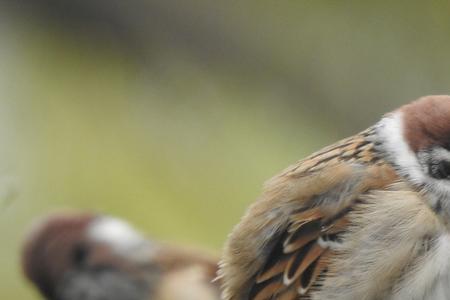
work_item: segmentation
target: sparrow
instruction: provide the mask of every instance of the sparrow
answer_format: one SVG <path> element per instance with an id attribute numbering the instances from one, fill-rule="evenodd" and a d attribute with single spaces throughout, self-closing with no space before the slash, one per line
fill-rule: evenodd
<path id="1" fill-rule="evenodd" d="M 160 243 L 146 238 L 125 221 L 106 215 L 78 212 L 60 212 L 45 217 L 36 222 L 25 239 L 22 252 L 22 268 L 25 275 L 37 288 L 45 299 L 55 300 L 219 300 L 220 296 L 218 283 L 212 283 L 217 271 L 217 260 L 200 251 Z"/>
<path id="2" fill-rule="evenodd" d="M 425 96 L 385 115 L 373 126 L 355 135 L 327 147 L 292 165 L 266 183 L 261 196 L 250 207 L 231 233 L 225 245 L 218 276 L 222 285 L 222 296 L 224 300 L 307 299 L 359 299 L 433 299 L 450 299 L 450 95 Z"/>

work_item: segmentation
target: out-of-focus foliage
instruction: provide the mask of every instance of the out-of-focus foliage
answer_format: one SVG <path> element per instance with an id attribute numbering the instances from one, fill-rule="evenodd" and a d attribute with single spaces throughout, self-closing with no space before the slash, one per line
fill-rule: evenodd
<path id="1" fill-rule="evenodd" d="M 38 299 L 22 278 L 18 267 L 19 243 L 32 218 L 59 208 L 78 208 L 95 210 L 123 217 L 155 238 L 205 246 L 217 251 L 247 205 L 257 197 L 263 181 L 284 167 L 312 151 L 337 139 L 365 128 L 384 112 L 421 95 L 436 93 L 449 93 L 450 71 L 450 20 L 447 15 L 449 7 L 417 1 L 402 3 L 348 1 L 344 2 L 268 1 L 201 1 L 87 0 L 83 1 L 55 0 L 3 1 L 0 9 L 0 236 L 3 240 L 0 250 L 0 299 Z"/>

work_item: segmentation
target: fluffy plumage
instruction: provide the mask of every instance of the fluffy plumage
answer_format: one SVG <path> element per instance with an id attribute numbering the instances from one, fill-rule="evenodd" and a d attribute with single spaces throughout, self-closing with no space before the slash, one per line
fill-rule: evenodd
<path id="1" fill-rule="evenodd" d="M 226 244 L 219 274 L 223 284 L 223 296 L 224 300 L 309 299 L 446 299 L 450 297 L 449 278 L 445 268 L 450 260 L 449 241 L 447 225 L 450 214 L 450 96 L 428 96 L 411 103 L 385 116 L 373 127 L 315 153 L 290 167 L 270 180 L 265 186 L 262 196 L 251 206 L 231 234 Z"/>

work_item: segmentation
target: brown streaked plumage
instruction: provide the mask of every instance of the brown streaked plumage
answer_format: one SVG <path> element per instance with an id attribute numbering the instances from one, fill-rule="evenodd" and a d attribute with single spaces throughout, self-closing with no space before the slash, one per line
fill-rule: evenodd
<path id="1" fill-rule="evenodd" d="M 212 283 L 217 270 L 217 261 L 209 255 L 201 251 L 163 244 L 146 239 L 125 222 L 108 216 L 76 212 L 78 213 L 58 213 L 44 218 L 34 225 L 24 244 L 22 256 L 22 264 L 24 272 L 28 279 L 33 282 L 45 298 L 51 300 L 98 300 L 102 299 L 121 300 L 219 300 L 219 283 Z"/>
<path id="2" fill-rule="evenodd" d="M 412 266 L 422 264 L 427 266 L 442 258 L 437 254 L 445 253 L 447 238 L 450 246 L 450 233 L 446 230 L 450 212 L 450 96 L 429 96 L 422 98 L 387 115 L 374 126 L 356 135 L 323 149 L 290 167 L 266 183 L 262 196 L 248 210 L 239 224 L 235 227 L 226 244 L 219 274 L 223 284 L 223 296 L 224 300 L 321 299 L 396 299 L 405 289 L 404 284 L 413 280 Z M 430 271 L 423 275 L 422 290 L 417 293 L 420 297 L 410 299 L 439 299 L 443 295 L 450 297 L 450 289 L 432 293 L 432 289 L 445 278 L 450 278 L 450 274 Z M 387 230 L 386 224 L 397 224 L 398 228 L 392 228 L 392 232 L 403 235 L 398 240 L 410 239 L 410 243 L 397 244 Z M 397 259 L 385 259 L 381 251 L 383 247 L 396 252 L 391 256 Z M 430 240 L 440 240 L 445 239 L 443 246 L 428 247 Z M 417 230 L 422 221 L 424 230 Z"/>

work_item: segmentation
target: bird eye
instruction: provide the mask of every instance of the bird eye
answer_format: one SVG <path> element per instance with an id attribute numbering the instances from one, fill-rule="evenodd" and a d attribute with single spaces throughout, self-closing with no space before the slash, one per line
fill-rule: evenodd
<path id="1" fill-rule="evenodd" d="M 72 259 L 76 266 L 77 265 L 81 265 L 86 261 L 89 251 L 86 245 L 80 244 L 79 244 L 75 246 L 72 253 Z"/>
<path id="2" fill-rule="evenodd" d="M 450 161 L 444 160 L 442 160 L 436 163 L 431 163 L 429 166 L 429 172 L 431 176 L 437 179 L 449 179 L 450 177 Z"/>

